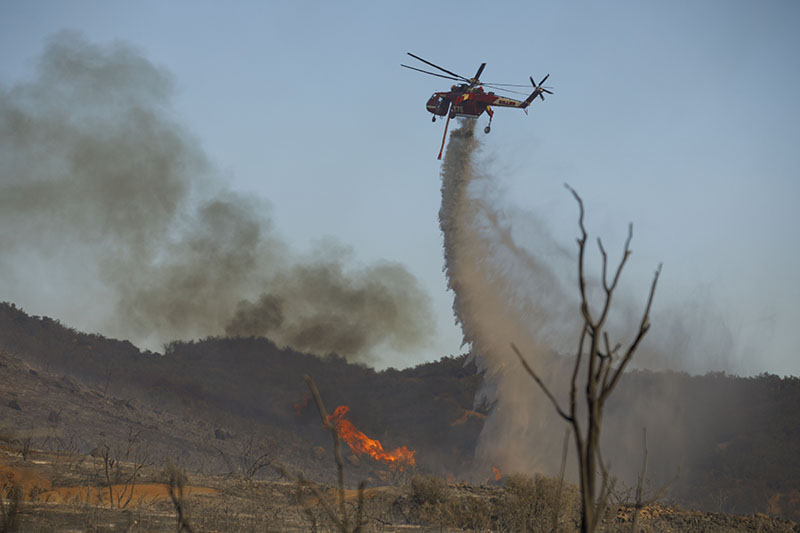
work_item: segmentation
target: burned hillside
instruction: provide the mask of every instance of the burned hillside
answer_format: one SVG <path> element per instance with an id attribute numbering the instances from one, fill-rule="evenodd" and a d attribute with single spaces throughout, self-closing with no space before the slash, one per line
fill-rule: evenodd
<path id="1" fill-rule="evenodd" d="M 10 304 L 0 305 L 0 350 L 27 365 L 20 371 L 28 381 L 50 379 L 23 401 L 15 390 L 21 382 L 7 365 L 0 403 L 7 426 L 45 431 L 48 414 L 63 407 L 62 425 L 89 449 L 98 442 L 97 434 L 80 434 L 87 404 L 59 399 L 47 393 L 55 382 L 68 383 L 87 398 L 99 397 L 119 411 L 118 432 L 124 433 L 129 425 L 143 424 L 157 434 L 153 448 L 171 441 L 165 456 L 185 448 L 187 465 L 212 464 L 220 455 L 209 443 L 223 448 L 237 446 L 251 435 L 262 437 L 276 455 L 304 467 L 317 468 L 312 449 L 329 444 L 302 375 L 313 375 L 330 412 L 340 405 L 350 405 L 349 418 L 361 432 L 391 448 L 405 446 L 416 451 L 417 471 L 480 481 L 491 477 L 491 466 L 475 461 L 475 449 L 490 405 L 474 405 L 483 376 L 463 356 L 446 358 L 412 368 L 377 371 L 333 355 L 321 357 L 280 349 L 266 339 L 208 339 L 198 342 L 170 344 L 164 354 L 141 352 L 130 343 L 78 332 L 46 317 L 32 317 Z M 681 423 L 666 434 L 648 430 L 649 454 L 686 452 L 684 461 L 649 473 L 651 488 L 667 485 L 666 499 L 706 510 L 741 513 L 762 512 L 798 520 L 800 509 L 796 480 L 800 478 L 800 463 L 795 452 L 800 444 L 800 419 L 795 407 L 800 401 L 800 379 L 770 375 L 744 378 L 719 373 L 696 376 L 674 372 L 633 371 L 625 376 L 609 411 L 621 409 L 640 390 L 650 390 L 654 396 L 669 388 L 682 400 L 672 405 Z M 363 457 L 357 472 L 388 471 L 387 466 Z M 630 449 L 633 464 L 639 464 L 642 449 Z M 550 429 L 563 435 L 562 425 Z M 11 407 L 15 400 L 21 411 Z"/>

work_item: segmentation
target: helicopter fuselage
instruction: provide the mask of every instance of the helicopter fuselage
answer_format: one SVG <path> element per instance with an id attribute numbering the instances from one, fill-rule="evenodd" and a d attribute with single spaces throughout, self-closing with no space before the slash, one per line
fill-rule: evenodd
<path id="1" fill-rule="evenodd" d="M 508 92 L 516 92 L 499 86 L 517 87 L 511 84 L 492 84 L 481 82 L 480 77 L 486 65 L 485 61 L 480 65 L 474 77 L 468 78 L 452 72 L 409 52 L 408 55 L 440 71 L 440 74 L 404 64 L 400 66 L 437 77 L 463 82 L 451 86 L 450 91 L 438 92 L 434 93 L 426 103 L 426 110 L 432 114 L 432 121 L 436 122 L 436 117 L 447 117 L 439 157 L 441 159 L 450 119 L 458 117 L 477 118 L 486 111 L 489 117 L 489 124 L 484 128 L 484 132 L 488 134 L 491 129 L 492 118 L 494 113 L 491 106 L 519 108 L 527 112 L 527 108 L 537 96 L 544 100 L 543 93 L 553 94 L 551 90 L 542 86 L 549 76 L 549 74 L 537 85 L 531 76 L 530 79 L 534 91 L 523 101 L 498 95 L 493 92 L 485 92 L 482 86 L 491 87 Z"/>
<path id="2" fill-rule="evenodd" d="M 527 108 L 534 95 L 524 101 L 520 101 L 497 95 L 493 92 L 486 92 L 480 87 L 469 88 L 457 85 L 452 87 L 450 91 L 434 93 L 426 104 L 426 109 L 435 116 L 443 117 L 448 115 L 451 119 L 459 116 L 476 118 L 485 112 L 489 106 Z"/>

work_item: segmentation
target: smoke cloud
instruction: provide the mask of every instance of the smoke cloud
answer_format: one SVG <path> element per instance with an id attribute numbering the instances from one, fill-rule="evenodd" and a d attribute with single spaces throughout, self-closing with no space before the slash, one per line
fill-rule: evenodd
<path id="1" fill-rule="evenodd" d="M 381 349 L 412 350 L 428 344 L 434 332 L 429 300 L 415 278 L 402 266 L 393 262 L 359 265 L 348 248 L 329 241 L 306 256 L 299 256 L 272 230 L 267 203 L 226 190 L 197 141 L 176 122 L 169 103 L 174 88 L 169 74 L 126 44 L 93 45 L 74 33 L 63 33 L 51 38 L 39 62 L 34 80 L 0 90 L 0 245 L 0 289 L 4 298 L 67 321 L 70 325 L 132 340 L 141 346 L 158 349 L 167 341 L 218 335 L 266 335 L 279 344 L 318 354 L 336 353 L 361 361 L 373 361 Z"/>
<path id="2" fill-rule="evenodd" d="M 577 278 L 577 248 L 568 251 L 553 240 L 542 223 L 533 216 L 527 216 L 525 228 L 516 228 L 514 213 L 502 207 L 493 193 L 492 176 L 478 163 L 479 146 L 474 134 L 474 121 L 466 121 L 451 134 L 442 169 L 442 203 L 439 220 L 444 237 L 445 269 L 454 297 L 454 313 L 475 358 L 486 374 L 482 397 L 494 406 L 481 434 L 476 456 L 483 477 L 491 464 L 504 472 L 541 472 L 557 476 L 566 424 L 556 413 L 553 405 L 522 367 L 509 345 L 514 342 L 565 409 L 568 405 L 567 397 L 574 355 L 577 350 L 582 326 Z M 602 438 L 604 459 L 613 466 L 613 473 L 626 483 L 635 479 L 642 451 L 642 428 L 647 428 L 652 455 L 647 474 L 661 484 L 673 478 L 688 454 L 688 441 L 680 430 L 681 404 L 666 380 L 641 386 L 623 380 L 616 397 L 612 395 L 605 413 Z M 636 299 L 626 299 L 624 291 L 615 296 L 616 313 L 609 317 L 608 331 L 613 344 L 631 341 L 647 296 L 648 285 Z M 640 348 L 641 361 L 658 368 L 681 369 L 667 353 L 676 343 L 656 344 L 648 336 Z M 590 305 L 602 290 L 597 279 L 586 275 Z M 666 331 L 685 331 L 690 321 L 684 320 Z M 526 247 L 520 246 L 514 236 L 517 231 L 525 235 Z M 574 461 L 568 461 L 568 472 L 575 480 Z M 576 233 L 578 209 L 576 204 Z"/>

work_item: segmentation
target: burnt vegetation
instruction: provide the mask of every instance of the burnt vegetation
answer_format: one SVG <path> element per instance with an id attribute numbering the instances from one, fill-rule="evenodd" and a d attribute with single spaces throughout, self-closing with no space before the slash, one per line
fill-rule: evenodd
<path id="1" fill-rule="evenodd" d="M 113 493 L 115 511 L 132 513 L 138 497 L 121 492 L 136 468 L 135 487 L 162 479 L 163 465 L 172 460 L 196 483 L 199 476 L 220 475 L 227 485 L 222 492 L 232 498 L 239 490 L 252 496 L 251 505 L 278 489 L 256 484 L 264 480 L 282 481 L 272 462 L 288 465 L 320 483 L 336 483 L 329 441 L 302 377 L 310 374 L 329 406 L 348 404 L 357 427 L 390 446 L 404 444 L 417 451 L 418 469 L 399 478 L 381 464 L 342 448 L 349 490 L 366 480 L 364 520 L 370 530 L 404 522 L 449 527 L 546 530 L 552 526 L 556 507 L 562 529 L 579 521 L 577 488 L 565 483 L 562 493 L 553 492 L 559 480 L 507 476 L 497 484 L 478 486 L 492 475 L 488 465 L 474 465 L 474 448 L 489 406 L 473 406 L 482 376 L 462 355 L 406 369 L 377 371 L 334 355 L 319 357 L 283 350 L 264 339 L 209 339 L 169 344 L 163 354 L 140 351 L 130 343 L 78 332 L 48 318 L 31 316 L 11 304 L 0 304 L 0 407 L 4 445 L 24 468 L 45 451 L 57 454 L 50 477 L 54 485 L 73 485 L 81 471 L 92 478 L 98 492 Z M 800 378 L 766 375 L 744 378 L 718 373 L 695 377 L 684 373 L 633 370 L 625 373 L 607 407 L 610 412 L 621 407 L 643 389 L 675 391 L 683 427 L 673 429 L 690 441 L 693 452 L 683 458 L 678 479 L 671 484 L 662 501 L 719 513 L 758 513 L 800 521 L 800 460 L 795 452 L 800 446 Z M 202 509 L 180 490 L 184 481 L 172 487 L 173 500 L 165 499 L 166 510 L 179 509 L 178 524 L 202 525 Z M 18 497 L 14 479 L 4 478 L 4 512 L 10 524 L 31 519 L 29 504 Z M 616 520 L 617 502 L 633 504 L 633 492 L 618 484 L 605 520 Z M 673 440 L 648 431 L 650 456 L 666 453 Z M 647 487 L 659 487 L 673 479 L 676 472 L 648 471 Z M 288 491 L 278 499 L 286 506 L 268 510 L 274 517 L 297 505 L 297 490 Z M 137 448 L 149 451 L 146 459 L 126 460 L 127 440 L 134 434 Z M 106 477 L 103 446 L 116 453 L 107 459 L 120 460 L 118 480 L 111 463 Z M 474 480 L 473 486 L 441 482 L 447 475 Z M 313 515 L 324 530 L 325 513 Z M 643 508 L 640 524 L 653 517 Z M 108 510 L 94 514 L 92 520 L 100 520 Z"/>

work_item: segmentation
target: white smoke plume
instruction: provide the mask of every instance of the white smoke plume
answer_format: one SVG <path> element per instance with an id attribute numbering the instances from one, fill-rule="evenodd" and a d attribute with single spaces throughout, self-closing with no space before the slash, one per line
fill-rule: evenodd
<path id="1" fill-rule="evenodd" d="M 369 363 L 384 349 L 406 351 L 424 347 L 434 334 L 429 299 L 415 278 L 403 266 L 389 261 L 359 266 L 348 248 L 329 242 L 302 258 L 272 230 L 267 203 L 226 190 L 197 142 L 174 120 L 170 100 L 173 90 L 171 76 L 126 44 L 96 45 L 71 32 L 54 36 L 44 50 L 33 80 L 0 90 L 0 296 L 39 314 L 54 316 L 77 328 L 132 340 L 141 347 L 159 350 L 165 342 L 217 335 L 267 336 L 279 344 L 318 354 L 334 353 Z"/>

